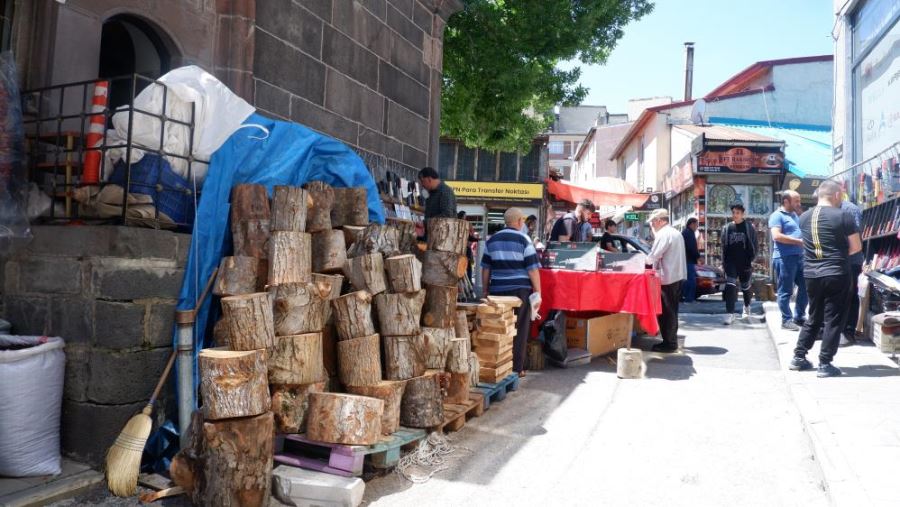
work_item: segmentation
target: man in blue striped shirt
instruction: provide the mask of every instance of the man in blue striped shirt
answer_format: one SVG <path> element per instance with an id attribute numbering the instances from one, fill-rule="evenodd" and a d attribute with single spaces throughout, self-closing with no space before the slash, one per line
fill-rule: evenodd
<path id="1" fill-rule="evenodd" d="M 517 311 L 517 333 L 513 345 L 513 367 L 520 377 L 525 375 L 525 356 L 530 324 L 531 307 L 529 298 L 532 293 L 540 293 L 539 262 L 536 251 L 530 240 L 521 230 L 525 221 L 525 217 L 521 209 L 513 207 L 507 210 L 504 215 L 506 228 L 495 234 L 488 240 L 482 258 L 482 278 L 484 285 L 484 294 L 520 297 L 522 304 Z"/>

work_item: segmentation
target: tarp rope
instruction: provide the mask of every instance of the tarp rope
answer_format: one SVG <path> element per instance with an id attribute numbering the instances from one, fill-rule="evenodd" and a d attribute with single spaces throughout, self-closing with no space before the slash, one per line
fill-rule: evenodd
<path id="1" fill-rule="evenodd" d="M 397 473 L 410 482 L 417 484 L 425 483 L 436 474 L 450 468 L 446 458 L 460 449 L 455 448 L 448 437 L 438 432 L 431 432 L 426 439 L 421 440 L 415 449 L 401 458 L 395 469 Z"/>

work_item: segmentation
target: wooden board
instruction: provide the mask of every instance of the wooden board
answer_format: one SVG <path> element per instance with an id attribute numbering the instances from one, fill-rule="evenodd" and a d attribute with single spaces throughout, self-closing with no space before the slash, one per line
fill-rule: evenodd
<path id="1" fill-rule="evenodd" d="M 429 432 L 435 431 L 447 433 L 447 432 L 460 430 L 465 424 L 468 419 L 483 415 L 485 408 L 484 399 L 484 395 L 476 391 L 470 391 L 468 399 L 466 402 L 460 404 L 452 403 L 444 403 L 444 419 L 442 423 L 433 427 L 429 428 Z"/>
<path id="2" fill-rule="evenodd" d="M 511 349 L 506 352 L 498 355 L 492 354 L 480 354 L 476 351 L 478 355 L 481 368 L 490 368 L 499 369 L 509 364 L 511 365 L 513 354 Z"/>
<path id="3" fill-rule="evenodd" d="M 477 340 L 483 342 L 491 341 L 504 343 L 513 340 L 515 336 L 514 334 L 503 334 L 493 333 L 478 331 L 473 336 L 473 341 Z"/>
<path id="4" fill-rule="evenodd" d="M 512 373 L 512 364 L 511 362 L 504 366 L 496 368 L 487 368 L 483 366 L 480 368 L 479 375 L 479 379 L 481 382 L 494 383 L 498 382 L 508 376 Z"/>

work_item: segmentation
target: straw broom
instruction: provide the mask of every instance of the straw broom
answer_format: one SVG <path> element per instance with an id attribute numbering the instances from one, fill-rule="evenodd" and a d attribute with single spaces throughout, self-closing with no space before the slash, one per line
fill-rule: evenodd
<path id="1" fill-rule="evenodd" d="M 106 476 L 109 490 L 116 496 L 124 497 L 134 495 L 136 492 L 141 460 L 144 448 L 152 428 L 152 420 L 150 416 L 159 394 L 171 370 L 178 352 L 174 347 L 172 353 L 147 405 L 143 408 L 142 412 L 132 417 L 127 423 L 113 445 L 108 451 L 106 458 Z M 209 291 L 217 273 L 217 267 L 212 273 L 195 307 L 194 312 L 201 306 Z"/>

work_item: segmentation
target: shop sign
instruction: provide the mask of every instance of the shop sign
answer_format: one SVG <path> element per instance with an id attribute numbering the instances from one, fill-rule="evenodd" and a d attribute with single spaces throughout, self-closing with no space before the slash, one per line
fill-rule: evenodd
<path id="1" fill-rule="evenodd" d="M 783 157 L 780 153 L 770 152 L 758 152 L 745 147 L 736 147 L 723 151 L 706 150 L 698 156 L 697 173 L 732 173 L 755 174 L 781 174 L 783 166 Z"/>
<path id="2" fill-rule="evenodd" d="M 801 178 L 795 175 L 791 174 L 785 178 L 782 190 L 793 190 L 800 194 L 801 198 L 808 199 L 814 198 L 818 185 L 826 178 Z"/>
<path id="3" fill-rule="evenodd" d="M 645 201 L 644 205 L 635 209 L 642 210 L 653 210 L 661 208 L 663 204 L 663 193 L 654 193 L 649 195 L 649 198 Z"/>
<path id="4" fill-rule="evenodd" d="M 630 212 L 624 214 L 624 219 L 630 221 L 635 221 L 639 220 L 639 216 L 638 213 L 630 213 Z"/>
<path id="5" fill-rule="evenodd" d="M 489 200 L 510 201 L 539 200 L 543 198 L 543 184 L 482 182 L 467 181 L 445 181 L 453 189 L 457 198 L 476 198 Z"/>

